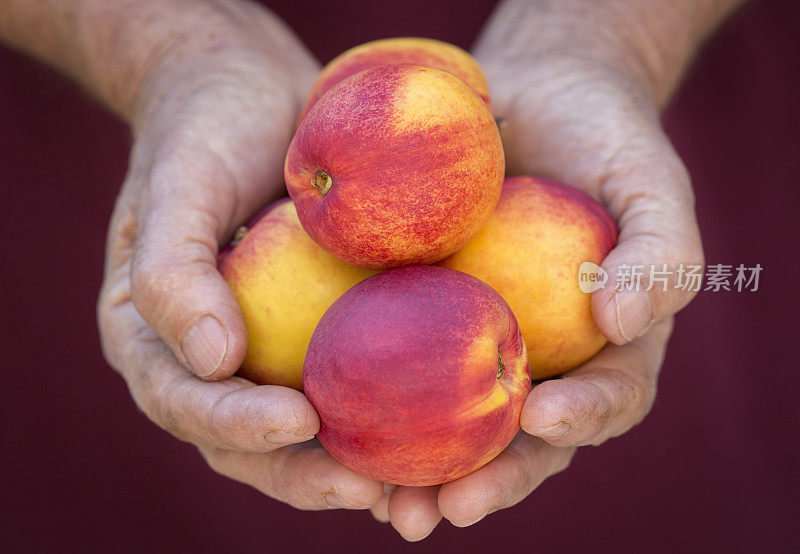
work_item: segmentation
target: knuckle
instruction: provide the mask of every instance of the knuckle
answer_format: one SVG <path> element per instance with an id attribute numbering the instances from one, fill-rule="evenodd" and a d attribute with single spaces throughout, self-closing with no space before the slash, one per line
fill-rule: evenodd
<path id="1" fill-rule="evenodd" d="M 216 285 L 208 280 L 218 275 L 216 263 L 216 252 L 201 241 L 192 239 L 171 245 L 138 244 L 134 254 L 130 272 L 130 296 L 135 307 L 150 324 L 160 328 L 163 332 L 166 328 L 175 326 L 175 331 L 184 329 L 180 323 L 194 319 L 188 314 L 200 315 L 206 309 L 204 305 L 214 300 L 217 290 L 198 290 L 201 284 L 207 288 Z"/>
<path id="2" fill-rule="evenodd" d="M 613 400 L 608 391 L 596 383 L 590 382 L 585 391 L 585 402 L 581 404 L 582 408 L 577 414 L 578 419 L 586 421 L 591 424 L 595 428 L 602 428 L 607 424 L 614 414 L 614 405 Z"/>
<path id="3" fill-rule="evenodd" d="M 609 438 L 609 429 L 618 412 L 616 397 L 616 391 L 607 390 L 607 387 L 592 381 L 586 381 L 586 386 L 582 392 L 583 398 L 575 418 L 571 423 L 574 430 L 574 435 L 572 439 L 562 444 L 582 444 L 599 445 Z"/>
<path id="4" fill-rule="evenodd" d="M 143 304 L 145 300 L 154 295 L 158 295 L 165 287 L 168 284 L 170 271 L 168 266 L 151 253 L 147 251 L 145 247 L 139 247 L 135 255 L 131 271 L 131 289 L 133 302 L 138 308 Z"/>
<path id="5" fill-rule="evenodd" d="M 230 448 L 238 448 L 242 446 L 246 432 L 251 426 L 253 419 L 247 416 L 246 410 L 242 410 L 232 401 L 233 395 L 236 391 L 230 391 L 215 401 L 209 413 L 207 427 L 213 441 L 218 444 Z"/>
<path id="6" fill-rule="evenodd" d="M 614 408 L 609 415 L 609 421 L 613 418 L 619 418 L 623 424 L 618 428 L 609 429 L 611 436 L 617 436 L 625 432 L 642 421 L 649 412 L 655 400 L 656 392 L 656 379 L 647 372 L 630 372 L 614 369 L 609 371 L 610 387 L 606 392 Z"/>

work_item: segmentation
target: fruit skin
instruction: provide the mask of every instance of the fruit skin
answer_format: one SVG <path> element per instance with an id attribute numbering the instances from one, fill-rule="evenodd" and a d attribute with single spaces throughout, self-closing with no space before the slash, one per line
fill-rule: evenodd
<path id="1" fill-rule="evenodd" d="M 352 264 L 370 269 L 434 262 L 456 251 L 483 226 L 499 199 L 504 173 L 504 155 L 496 124 L 480 98 L 460 78 L 439 69 L 410 65 L 387 65 L 369 69 L 348 78 L 327 92 L 308 113 L 290 144 L 285 164 L 285 180 L 303 226 L 312 238 L 336 256 Z"/>
<path id="2" fill-rule="evenodd" d="M 583 192 L 565 184 L 529 177 L 513 177 L 505 180 L 500 202 L 484 228 L 459 251 L 441 262 L 441 266 L 463 271 L 477 277 L 495 288 L 514 310 L 528 348 L 533 379 L 547 378 L 571 369 L 592 357 L 605 345 L 606 340 L 594 323 L 591 310 L 591 295 L 582 292 L 578 285 L 578 270 L 582 262 L 588 261 L 599 265 L 617 241 L 617 229 L 613 220 L 599 203 Z"/>
<path id="3" fill-rule="evenodd" d="M 354 286 L 328 309 L 315 330 L 306 357 L 303 376 L 305 393 L 320 415 L 321 425 L 318 439 L 335 458 L 356 472 L 384 482 L 416 486 L 430 485 L 454 480 L 488 463 L 507 446 L 519 430 L 521 409 L 531 385 L 525 347 L 514 316 L 507 304 L 489 285 L 463 273 L 433 266 L 410 266 L 382 272 Z M 498 380 L 499 353 L 506 369 Z"/>
<path id="4" fill-rule="evenodd" d="M 373 41 L 352 48 L 342 53 L 326 65 L 315 82 L 298 119 L 298 125 L 314 104 L 329 90 L 344 79 L 361 71 L 375 66 L 400 63 L 420 65 L 438 68 L 454 74 L 466 82 L 482 99 L 491 112 L 491 106 L 488 82 L 479 64 L 469 53 L 454 45 L 433 39 L 410 37 L 400 37 Z"/>
<path id="5" fill-rule="evenodd" d="M 223 250 L 218 263 L 221 272 L 234 292 L 243 314 L 248 334 L 247 353 L 238 374 L 258 384 L 282 385 L 302 390 L 302 369 L 306 348 L 316 325 L 326 309 L 345 291 L 374 272 L 350 266 L 330 255 L 310 239 L 300 225 L 293 204 L 286 198 L 270 205 L 247 224 L 248 232 L 238 243 Z"/>

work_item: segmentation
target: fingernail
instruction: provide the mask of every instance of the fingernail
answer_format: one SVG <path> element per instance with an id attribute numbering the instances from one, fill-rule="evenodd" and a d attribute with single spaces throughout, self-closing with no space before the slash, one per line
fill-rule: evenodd
<path id="1" fill-rule="evenodd" d="M 294 443 L 304 442 L 313 438 L 313 435 L 309 435 L 295 434 L 283 431 L 277 430 L 265 434 L 263 439 L 272 444 L 281 445 L 296 444 Z"/>
<path id="2" fill-rule="evenodd" d="M 650 324 L 652 319 L 652 307 L 649 294 L 645 292 L 637 291 L 619 291 L 614 296 L 617 324 L 620 335 L 629 342 L 644 332 Z"/>
<path id="3" fill-rule="evenodd" d="M 329 509 L 354 509 L 354 507 L 346 502 L 340 497 L 333 493 L 329 493 L 324 495 L 323 499 L 325 503 Z"/>
<path id="4" fill-rule="evenodd" d="M 535 434 L 543 438 L 548 438 L 553 439 L 562 437 L 568 433 L 572 426 L 566 421 L 561 421 L 559 423 L 540 432 Z"/>
<path id="5" fill-rule="evenodd" d="M 193 373 L 201 377 L 211 376 L 221 364 L 227 349 L 227 335 L 224 328 L 216 318 L 208 314 L 198 319 L 188 330 L 181 341 L 181 348 Z"/>

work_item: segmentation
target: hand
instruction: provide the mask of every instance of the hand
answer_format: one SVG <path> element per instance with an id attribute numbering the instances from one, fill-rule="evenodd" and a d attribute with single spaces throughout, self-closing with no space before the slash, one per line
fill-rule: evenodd
<path id="1" fill-rule="evenodd" d="M 594 321 L 612 343 L 588 362 L 559 378 L 536 385 L 526 399 L 521 418 L 522 431 L 500 456 L 472 474 L 438 487 L 417 488 L 399 487 L 387 491 L 371 511 L 378 520 L 390 522 L 407 540 L 418 540 L 428 535 L 443 517 L 458 526 L 471 525 L 489 513 L 513 505 L 529 495 L 545 478 L 567 467 L 577 445 L 596 445 L 625 432 L 645 418 L 654 401 L 657 378 L 672 326 L 672 315 L 689 302 L 694 294 L 677 288 L 673 279 L 664 292 L 659 284 L 647 292 L 648 279 L 646 274 L 639 292 L 614 292 L 618 266 L 665 264 L 674 271 L 680 265 L 702 265 L 703 257 L 689 176 L 659 124 L 659 111 L 679 73 L 671 67 L 669 79 L 655 78 L 637 56 L 645 49 L 626 43 L 627 37 L 598 35 L 597 28 L 623 29 L 622 24 L 604 26 L 600 15 L 594 15 L 583 29 L 580 15 L 549 14 L 550 22 L 535 22 L 546 17 L 536 12 L 536 5 L 545 4 L 557 11 L 568 3 L 508 2 L 501 7 L 479 43 L 476 53 L 489 78 L 496 113 L 507 122 L 503 135 L 508 175 L 544 176 L 579 187 L 603 203 L 620 226 L 619 242 L 602 264 L 610 278 L 609 284 L 592 295 Z M 535 37 L 529 44 L 514 44 L 515 38 L 526 32 Z M 585 3 L 578 9 L 592 11 Z"/>
<path id="2" fill-rule="evenodd" d="M 214 28 L 214 42 L 207 47 L 189 47 L 167 56 L 149 72 L 133 115 L 134 142 L 129 171 L 113 213 L 108 236 L 105 276 L 97 309 L 105 357 L 123 375 L 137 404 L 151 420 L 175 436 L 196 445 L 213 469 L 301 509 L 369 508 L 382 494 L 381 484 L 358 475 L 336 462 L 313 438 L 319 427 L 318 415 L 302 393 L 288 388 L 256 385 L 233 375 L 244 356 L 246 336 L 239 308 L 227 284 L 217 271 L 217 247 L 251 214 L 282 192 L 282 163 L 300 104 L 318 69 L 308 54 L 274 23 L 253 30 Z M 266 37 L 287 43 L 269 50 Z"/>
<path id="3" fill-rule="evenodd" d="M 487 465 L 460 479 L 435 487 L 386 487 L 383 495 L 371 510 L 374 517 L 383 522 L 389 522 L 406 540 L 417 541 L 426 538 L 444 517 L 457 527 L 466 527 L 501 509 L 511 507 L 525 498 L 545 480 L 568 466 L 577 446 L 598 445 L 608 439 L 624 433 L 642 420 L 649 411 L 655 397 L 657 378 L 672 325 L 671 318 L 654 326 L 648 333 L 624 346 L 609 345 L 591 360 L 560 378 L 543 382 L 533 388 L 523 407 L 522 430 L 506 449 Z"/>

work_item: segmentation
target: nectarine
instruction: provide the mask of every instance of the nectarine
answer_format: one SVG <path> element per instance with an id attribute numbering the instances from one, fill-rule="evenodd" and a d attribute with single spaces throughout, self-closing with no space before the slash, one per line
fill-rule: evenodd
<path id="1" fill-rule="evenodd" d="M 507 446 L 519 430 L 521 409 L 531 385 L 525 346 L 514 316 L 507 303 L 489 286 L 468 274 L 433 266 L 411 266 L 391 269 L 360 282 L 333 303 L 317 325 L 308 348 L 303 373 L 304 391 L 320 415 L 321 425 L 318 439 L 337 460 L 359 473 L 387 483 L 420 486 L 446 482 L 465 475 L 489 462 Z"/>
<path id="2" fill-rule="evenodd" d="M 374 67 L 347 78 L 327 92 L 307 114 L 291 142 L 285 162 L 285 180 L 303 226 L 312 239 L 343 260 L 365 268 L 381 268 L 437 261 L 456 251 L 483 226 L 499 199 L 504 171 L 504 156 L 497 126 L 481 98 L 463 81 L 449 72 L 429 67 L 397 64 Z"/>
<path id="3" fill-rule="evenodd" d="M 559 374 L 576 366 L 590 358 L 602 348 L 606 340 L 593 321 L 590 296 L 579 289 L 578 274 L 581 263 L 589 261 L 599 265 L 615 244 L 617 237 L 616 225 L 602 206 L 584 192 L 564 184 L 528 177 L 513 177 L 505 180 L 500 202 L 484 228 L 455 254 L 442 261 L 440 265 L 474 275 L 496 289 L 514 310 L 528 348 L 533 379 L 539 379 Z"/>

